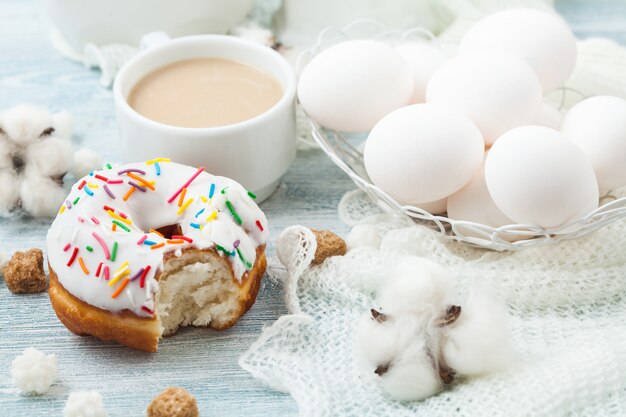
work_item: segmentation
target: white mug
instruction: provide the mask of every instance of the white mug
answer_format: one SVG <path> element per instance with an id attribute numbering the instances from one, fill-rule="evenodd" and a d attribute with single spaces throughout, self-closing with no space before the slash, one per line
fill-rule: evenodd
<path id="1" fill-rule="evenodd" d="M 167 156 L 173 161 L 193 166 L 204 167 L 208 173 L 229 177 L 237 181 L 256 195 L 258 203 L 270 196 L 295 157 L 295 108 L 296 76 L 290 64 L 278 53 L 270 48 L 234 37 L 222 35 L 198 35 L 164 40 L 162 36 L 152 34 L 146 38 L 147 48 L 124 65 L 117 76 L 114 85 L 114 96 L 121 141 L 122 162 L 132 162 Z M 283 88 L 283 96 L 274 106 L 264 113 L 242 122 L 224 126 L 205 128 L 184 128 L 160 123 L 142 116 L 129 106 L 127 97 L 137 82 L 156 69 L 175 62 L 200 57 L 216 57 L 234 60 L 255 67 L 272 75 Z"/>
<path id="2" fill-rule="evenodd" d="M 179 1 L 161 0 L 44 0 L 43 6 L 48 16 L 77 54 L 82 53 L 85 44 L 105 45 L 115 43 L 138 45 L 141 38 L 146 33 L 158 30 L 164 31 L 174 37 L 207 33 L 224 33 L 243 20 L 253 7 L 255 0 L 185 0 Z"/>

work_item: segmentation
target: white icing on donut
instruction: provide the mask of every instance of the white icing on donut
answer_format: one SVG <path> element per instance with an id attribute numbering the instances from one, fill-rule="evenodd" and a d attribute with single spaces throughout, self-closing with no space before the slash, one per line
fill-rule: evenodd
<path id="1" fill-rule="evenodd" d="M 215 247 L 220 254 L 231 262 L 235 276 L 239 281 L 256 261 L 256 249 L 267 241 L 268 234 L 266 217 L 243 187 L 229 178 L 214 176 L 195 168 L 160 159 L 151 161 L 120 166 L 90 173 L 75 184 L 47 234 L 47 247 L 49 261 L 64 288 L 79 299 L 96 307 L 116 312 L 129 310 L 140 316 L 153 317 L 158 284 L 154 277 L 163 267 L 163 256 L 167 252 L 193 247 L 201 249 Z M 183 238 L 168 240 L 148 230 L 176 224 L 180 225 Z M 181 187 L 192 179 L 188 186 L 180 193 Z"/>

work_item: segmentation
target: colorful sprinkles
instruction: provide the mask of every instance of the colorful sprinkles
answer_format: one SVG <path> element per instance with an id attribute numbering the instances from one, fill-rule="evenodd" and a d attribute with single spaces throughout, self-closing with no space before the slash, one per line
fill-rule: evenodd
<path id="1" fill-rule="evenodd" d="M 82 257 L 80 257 L 78 258 L 79 264 L 80 266 L 85 275 L 89 275 L 90 273 L 86 266 Z"/>
<path id="2" fill-rule="evenodd" d="M 80 215 L 71 217 L 82 225 L 74 227 L 70 241 L 61 246 L 63 252 L 68 252 L 67 267 L 72 269 L 76 262 L 80 268 L 78 274 L 103 279 L 111 289 L 106 295 L 114 299 L 126 291 L 123 301 L 134 308 L 137 294 L 132 292 L 133 284 L 145 289 L 146 298 L 150 301 L 153 293 L 153 282 L 148 279 L 152 266 L 144 261 L 142 265 L 130 265 L 136 262 L 135 258 L 124 259 L 128 253 L 119 249 L 124 245 L 128 245 L 125 233 L 140 232 L 130 243 L 136 243 L 139 256 L 148 254 L 147 248 L 171 250 L 193 244 L 195 236 L 208 237 L 220 232 L 219 228 L 210 228 L 209 232 L 201 232 L 206 225 L 217 220 L 241 226 L 250 220 L 263 233 L 264 227 L 259 218 L 241 218 L 248 215 L 247 211 L 238 212 L 236 206 L 243 210 L 247 207 L 240 206 L 238 200 L 234 200 L 231 186 L 223 183 L 208 183 L 208 191 L 199 192 L 194 188 L 189 188 L 205 169 L 201 167 L 185 180 L 166 201 L 170 204 L 176 201 L 177 215 L 195 220 L 186 225 L 200 232 L 190 232 L 190 236 L 180 233 L 166 236 L 154 229 L 141 233 L 129 216 L 121 211 L 119 206 L 101 205 L 107 215 L 93 216 L 82 209 L 91 199 L 82 196 L 107 198 L 99 201 L 128 201 L 138 189 L 140 193 L 155 192 L 160 185 L 153 179 L 169 172 L 169 168 L 163 171 L 162 163 L 170 162 L 169 158 L 156 158 L 144 163 L 154 166 L 154 170 L 129 167 L 114 170 L 110 163 L 106 165 L 108 171 L 92 172 L 73 189 L 73 200 L 68 199 L 59 207 L 59 215 L 66 213 L 63 218 L 68 218 L 67 213 L 73 211 L 82 198 L 87 202 L 81 204 Z M 214 244 L 215 249 L 242 264 L 249 271 L 254 264 L 248 260 L 244 248 L 250 248 L 236 238 L 221 245 Z M 144 305 L 138 304 L 136 308 L 153 316 L 154 303 L 146 301 Z M 253 192 L 234 193 L 235 198 L 257 198 Z M 133 213 L 128 213 L 138 221 L 142 219 Z M 123 263 L 119 266 L 118 253 Z M 228 209 L 228 215 L 219 214 Z M 62 234 L 60 229 L 57 238 L 61 239 Z M 89 264 L 96 272 L 91 274 Z M 83 235 L 87 229 L 90 236 Z M 189 214 L 184 214 L 189 210 L 194 210 Z"/>
<path id="3" fill-rule="evenodd" d="M 110 257 L 110 259 L 113 263 L 115 261 L 117 253 L 118 247 L 118 243 L 116 240 L 113 245 L 112 250 Z"/>
<path id="4" fill-rule="evenodd" d="M 197 169 L 197 171 L 175 192 L 166 202 L 170 203 L 176 199 L 176 197 L 196 179 L 205 169 L 204 167 L 201 167 Z"/>
<path id="5" fill-rule="evenodd" d="M 232 204 L 229 200 L 226 200 L 225 205 L 226 203 L 226 206 L 237 223 L 240 225 L 242 224 L 242 220 L 241 218 L 235 210 Z"/>

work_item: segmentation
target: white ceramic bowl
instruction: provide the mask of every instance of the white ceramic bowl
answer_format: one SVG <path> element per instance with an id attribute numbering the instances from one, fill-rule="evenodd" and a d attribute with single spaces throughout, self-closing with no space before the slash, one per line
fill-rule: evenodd
<path id="1" fill-rule="evenodd" d="M 242 21 L 253 6 L 255 0 L 71 0 L 43 0 L 46 13 L 75 51 L 82 52 L 84 45 L 88 43 L 99 45 L 114 43 L 122 43 L 137 45 L 144 34 L 155 31 L 164 31 L 175 37 L 198 34 L 215 33 L 225 33 L 230 28 Z"/>
<path id="2" fill-rule="evenodd" d="M 204 166 L 209 173 L 231 177 L 256 194 L 258 203 L 270 196 L 295 157 L 295 104 L 296 76 L 290 64 L 278 53 L 270 48 L 237 38 L 223 35 L 200 35 L 173 39 L 151 47 L 134 57 L 120 71 L 114 83 L 114 96 L 121 141 L 122 162 L 130 162 L 160 157 L 168 157 L 177 162 L 195 166 Z M 253 66 L 270 74 L 278 81 L 283 90 L 283 96 L 271 109 L 255 117 L 236 124 L 207 128 L 185 128 L 163 124 L 144 117 L 130 107 L 126 99 L 135 83 L 154 70 L 174 62 L 198 57 L 217 57 L 235 60 Z"/>

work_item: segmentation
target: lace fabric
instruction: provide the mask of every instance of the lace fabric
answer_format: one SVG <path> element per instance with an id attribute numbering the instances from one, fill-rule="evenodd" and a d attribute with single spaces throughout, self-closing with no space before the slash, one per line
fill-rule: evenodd
<path id="1" fill-rule="evenodd" d="M 340 211 L 350 224 L 372 223 L 383 237 L 379 248 L 363 247 L 351 250 L 346 256 L 327 259 L 321 266 L 308 266 L 316 247 L 313 235 L 300 225 L 286 229 L 277 242 L 280 259 L 287 268 L 286 287 L 287 306 L 293 314 L 282 317 L 264 332 L 239 361 L 242 367 L 274 388 L 291 394 L 298 404 L 301 416 L 401 415 L 457 415 L 461 416 L 506 415 L 511 416 L 622 415 L 626 413 L 626 295 L 626 221 L 619 221 L 586 238 L 546 247 L 503 253 L 476 249 L 443 240 L 436 232 L 383 214 L 358 218 L 356 208 L 371 205 L 365 194 L 354 192 L 343 199 Z M 441 263 L 454 272 L 460 297 L 465 298 L 473 284 L 488 285 L 508 304 L 515 360 L 510 370 L 485 377 L 456 382 L 451 388 L 422 402 L 398 402 L 387 398 L 379 388 L 374 374 L 364 374 L 356 364 L 353 349 L 353 332 L 359 316 L 373 306 L 377 289 L 384 283 L 387 271 L 401 258 L 408 255 L 423 256 Z"/>

